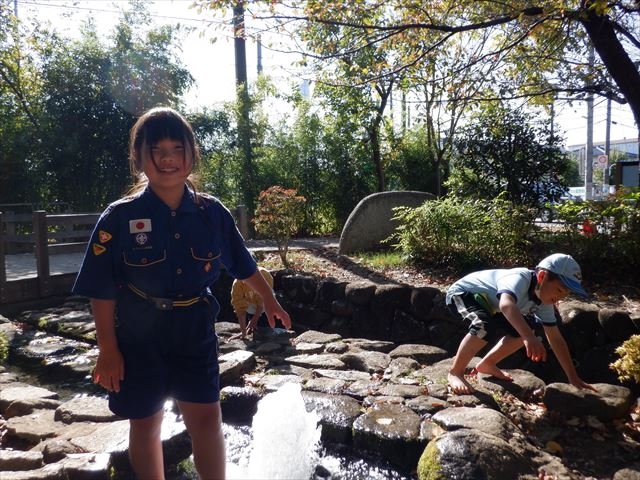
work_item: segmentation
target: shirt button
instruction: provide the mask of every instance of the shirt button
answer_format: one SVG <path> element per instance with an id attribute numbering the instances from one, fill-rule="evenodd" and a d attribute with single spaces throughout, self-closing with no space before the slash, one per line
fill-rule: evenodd
<path id="1" fill-rule="evenodd" d="M 179 268 L 176 270 L 176 274 L 180 275 L 182 273 L 182 269 L 180 268 Z"/>
<path id="2" fill-rule="evenodd" d="M 180 234 L 179 233 L 175 233 L 174 236 L 175 239 L 179 239 L 180 238 Z"/>
<path id="3" fill-rule="evenodd" d="M 172 211 L 171 214 L 172 217 L 175 217 L 177 215 L 176 211 Z"/>

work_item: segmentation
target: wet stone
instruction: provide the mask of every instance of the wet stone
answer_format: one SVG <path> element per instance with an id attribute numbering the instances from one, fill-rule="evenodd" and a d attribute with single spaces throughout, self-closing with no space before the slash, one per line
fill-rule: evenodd
<path id="1" fill-rule="evenodd" d="M 327 395 L 319 392 L 303 391 L 302 396 L 305 402 L 307 411 L 315 411 L 319 418 L 322 429 L 321 437 L 322 441 L 347 445 L 351 443 L 352 433 L 352 426 L 355 420 L 361 413 L 361 408 L 360 403 L 348 396 L 342 395 Z"/>
<path id="2" fill-rule="evenodd" d="M 349 368 L 369 373 L 384 372 L 390 363 L 391 359 L 388 354 L 376 351 L 365 351 L 361 352 L 343 354 L 339 357 L 341 362 Z"/>
<path id="3" fill-rule="evenodd" d="M 328 353 L 338 354 L 346 352 L 349 348 L 349 347 L 345 342 L 341 341 L 335 341 L 337 342 L 332 342 L 328 344 L 326 344 L 325 348 L 325 352 Z"/>
<path id="4" fill-rule="evenodd" d="M 432 415 L 439 411 L 452 406 L 447 401 L 427 395 L 423 395 L 408 399 L 404 403 L 415 412 L 420 415 L 426 415 L 424 414 Z"/>
<path id="5" fill-rule="evenodd" d="M 304 388 L 308 390 L 320 392 L 328 394 L 338 394 L 342 393 L 347 383 L 346 381 L 332 378 L 321 377 L 319 378 L 309 380 L 304 383 Z"/>
<path id="6" fill-rule="evenodd" d="M 333 355 L 329 354 L 312 354 L 310 355 L 297 355 L 288 357 L 284 360 L 290 364 L 300 366 L 307 368 L 338 369 L 345 369 L 346 367 L 344 363 Z"/>
<path id="7" fill-rule="evenodd" d="M 629 410 L 633 401 L 631 391 L 625 387 L 601 383 L 593 384 L 597 391 L 581 390 L 566 383 L 553 383 L 546 386 L 543 400 L 548 409 L 569 416 L 581 416 L 594 415 L 603 421 L 608 421 L 625 416 Z"/>
<path id="8" fill-rule="evenodd" d="M 297 342 L 295 345 L 295 351 L 299 354 L 315 354 L 320 353 L 324 351 L 324 345 L 317 343 Z"/>
<path id="9" fill-rule="evenodd" d="M 28 415 L 36 410 L 43 409 L 56 409 L 61 403 L 58 399 L 38 398 L 26 398 L 26 399 L 13 400 L 5 410 L 4 415 L 5 418 L 10 418 L 18 416 Z"/>
<path id="10" fill-rule="evenodd" d="M 6 423 L 7 437 L 22 441 L 32 445 L 39 444 L 42 440 L 56 436 L 63 424 L 54 420 L 55 411 L 50 409 L 36 410 L 28 415 L 10 418 Z"/>
<path id="11" fill-rule="evenodd" d="M 421 421 L 419 416 L 406 406 L 390 403 L 375 404 L 353 423 L 353 445 L 356 450 L 374 453 L 388 460 L 393 464 L 403 468 L 416 464 L 426 444 L 425 440 L 419 440 L 420 427 Z"/>
<path id="12" fill-rule="evenodd" d="M 405 357 L 413 359 L 422 365 L 430 365 L 450 357 L 447 351 L 441 348 L 429 345 L 421 344 L 405 344 L 397 346 L 388 354 L 394 359 L 400 357 Z"/>
<path id="13" fill-rule="evenodd" d="M 488 434 L 507 439 L 517 435 L 522 435 L 522 432 L 501 413 L 495 410 L 487 408 L 457 407 L 442 410 L 433 415 L 432 420 L 446 430 L 451 431 L 463 428 L 480 430 Z"/>
<path id="14" fill-rule="evenodd" d="M 30 451 L 25 452 L 8 450 L 0 450 L 0 472 L 17 471 L 36 469 L 41 467 L 44 465 L 42 453 L 38 452 Z"/>
<path id="15" fill-rule="evenodd" d="M 391 351 L 396 347 L 395 343 L 388 341 L 374 340 L 358 338 L 351 338 L 342 340 L 349 345 L 351 349 L 359 349 L 369 351 L 375 351 L 380 352 L 387 353 Z"/>
<path id="16" fill-rule="evenodd" d="M 329 344 L 328 343 L 340 341 L 342 340 L 342 336 L 335 334 L 330 334 L 317 331 L 313 330 L 309 330 L 301 334 L 295 338 L 294 342 L 295 344 L 302 343 Z"/>
<path id="17" fill-rule="evenodd" d="M 428 394 L 428 389 L 426 386 L 408 385 L 392 384 L 390 383 L 378 390 L 378 395 L 391 396 L 397 396 L 401 398 L 412 398 Z"/>
<path id="18" fill-rule="evenodd" d="M 75 398 L 68 401 L 59 406 L 55 411 L 55 420 L 65 423 L 82 422 L 86 421 L 93 422 L 110 422 L 120 419 L 109 410 L 107 398 L 86 396 Z"/>
<path id="19" fill-rule="evenodd" d="M 255 354 L 264 356 L 273 354 L 280 351 L 282 349 L 282 345 L 278 343 L 272 342 L 266 342 L 264 343 L 260 343 L 255 349 Z"/>
<path id="20" fill-rule="evenodd" d="M 16 382 L 3 387 L 0 391 L 0 411 L 2 411 L 8 407 L 12 402 L 17 401 L 47 399 L 56 399 L 59 397 L 58 393 L 39 387 L 37 387 Z"/>
<path id="21" fill-rule="evenodd" d="M 371 379 L 371 375 L 365 372 L 353 370 L 340 370 L 318 369 L 314 369 L 313 372 L 317 375 L 324 377 L 332 378 L 347 381 L 367 381 Z"/>
<path id="22" fill-rule="evenodd" d="M 363 381 L 356 381 L 352 383 L 345 389 L 344 394 L 348 395 L 361 400 L 370 395 L 375 395 L 380 388 L 384 385 L 384 382 L 380 380 L 370 380 L 366 381 L 362 380 Z"/>
<path id="23" fill-rule="evenodd" d="M 512 394 L 519 398 L 524 400 L 528 399 L 537 392 L 542 392 L 545 388 L 545 382 L 529 371 L 518 369 L 504 369 L 513 377 L 513 381 L 501 380 L 491 376 L 482 374 L 478 374 L 476 379 L 479 387 L 494 392 L 504 393 L 507 392 Z"/>
<path id="24" fill-rule="evenodd" d="M 420 364 L 414 359 L 404 357 L 394 358 L 393 358 L 384 372 L 384 378 L 388 380 L 395 380 L 409 375 L 420 368 Z"/>

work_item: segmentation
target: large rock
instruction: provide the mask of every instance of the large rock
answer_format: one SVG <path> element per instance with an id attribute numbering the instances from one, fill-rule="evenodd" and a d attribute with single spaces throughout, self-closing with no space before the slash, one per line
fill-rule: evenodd
<path id="1" fill-rule="evenodd" d="M 399 207 L 409 207 L 414 208 L 422 205 L 425 201 L 434 199 L 433 195 L 425 192 L 409 191 L 391 191 L 372 194 L 366 197 L 359 202 L 349 216 L 342 230 L 339 246 L 339 253 L 344 254 L 365 251 L 381 250 L 384 246 L 382 242 L 391 236 L 399 224 L 397 220 L 392 220 L 395 215 L 394 208 Z"/>
<path id="2" fill-rule="evenodd" d="M 543 400 L 548 409 L 569 416 L 581 417 L 594 416 L 603 421 L 610 421 L 614 419 L 622 418 L 628 413 L 633 401 L 631 391 L 625 387 L 601 383 L 592 385 L 598 390 L 595 392 L 584 389 L 579 389 L 569 384 L 561 383 L 554 383 L 547 386 L 545 392 Z"/>

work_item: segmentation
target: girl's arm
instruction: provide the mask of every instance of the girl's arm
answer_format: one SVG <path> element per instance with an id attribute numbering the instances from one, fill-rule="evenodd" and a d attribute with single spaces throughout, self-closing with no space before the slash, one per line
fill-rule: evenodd
<path id="1" fill-rule="evenodd" d="M 91 304 L 96 330 L 96 336 L 99 352 L 93 375 L 94 382 L 99 384 L 109 391 L 120 392 L 120 381 L 124 379 L 124 362 L 118 346 L 115 330 L 115 300 L 106 300 L 92 298 Z"/>
<path id="2" fill-rule="evenodd" d="M 275 297 L 273 290 L 268 284 L 258 269 L 257 268 L 251 276 L 243 280 L 255 291 L 259 294 L 263 301 L 264 305 L 264 309 L 270 326 L 273 328 L 275 327 L 275 318 L 279 319 L 285 328 L 290 329 L 291 327 L 291 321 L 289 315 L 281 306 Z"/>
<path id="3" fill-rule="evenodd" d="M 554 353 L 565 373 L 570 383 L 576 387 L 582 389 L 589 389 L 594 391 L 598 391 L 593 386 L 585 382 L 579 377 L 572 360 L 568 346 L 556 324 L 551 326 L 544 326 L 545 334 Z"/>

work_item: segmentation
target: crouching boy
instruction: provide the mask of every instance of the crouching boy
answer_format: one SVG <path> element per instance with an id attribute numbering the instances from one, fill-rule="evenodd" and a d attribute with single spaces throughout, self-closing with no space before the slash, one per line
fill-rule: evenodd
<path id="1" fill-rule="evenodd" d="M 468 332 L 461 342 L 448 375 L 448 380 L 451 390 L 457 394 L 468 394 L 474 390 L 465 377 L 466 368 L 474 356 L 489 342 L 496 342 L 494 346 L 476 365 L 475 371 L 505 380 L 512 380 L 511 376 L 496 365 L 524 345 L 527 357 L 536 362 L 546 361 L 547 353 L 541 341 L 534 334 L 535 324 L 542 324 L 545 334 L 554 353 L 571 384 L 579 388 L 596 390 L 579 377 L 572 361 L 568 346 L 558 327 L 553 305 L 571 293 L 587 298 L 587 294 L 581 283 L 581 270 L 577 262 L 569 255 L 557 253 L 543 259 L 534 270 L 523 268 L 484 270 L 472 273 L 455 282 L 447 291 L 446 304 L 450 311 L 468 325 Z M 499 339 L 498 331 L 508 332 Z"/>

